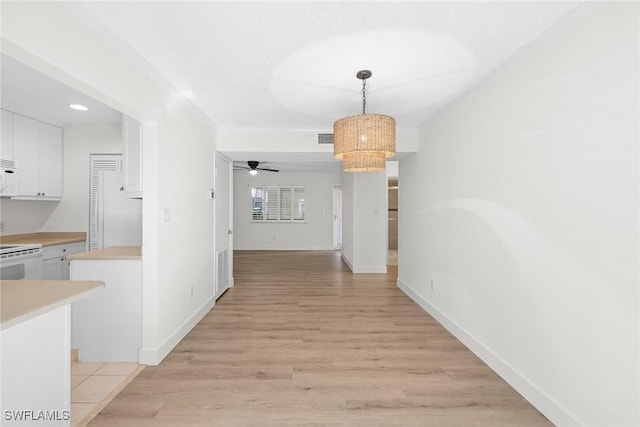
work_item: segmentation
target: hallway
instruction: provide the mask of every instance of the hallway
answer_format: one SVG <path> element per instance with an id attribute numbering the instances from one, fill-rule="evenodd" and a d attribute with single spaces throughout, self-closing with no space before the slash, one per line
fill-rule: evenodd
<path id="1" fill-rule="evenodd" d="M 353 275 L 342 262 L 338 252 L 237 251 L 234 255 L 235 286 L 219 299 L 214 308 L 169 355 L 159 367 L 147 367 L 91 422 L 91 426 L 136 426 L 323 425 L 402 426 L 421 425 L 528 426 L 551 425 L 540 413 L 396 287 L 397 266 L 390 267 L 388 274 Z"/>

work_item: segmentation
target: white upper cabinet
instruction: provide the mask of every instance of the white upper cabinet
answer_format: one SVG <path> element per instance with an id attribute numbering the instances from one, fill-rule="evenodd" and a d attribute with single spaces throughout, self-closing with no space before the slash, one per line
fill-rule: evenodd
<path id="1" fill-rule="evenodd" d="M 13 113 L 5 110 L 0 110 L 1 114 L 0 158 L 6 160 L 14 160 L 13 145 Z"/>
<path id="2" fill-rule="evenodd" d="M 36 197 L 40 196 L 39 181 L 39 121 L 18 115 L 14 115 L 14 157 L 19 176 L 18 185 L 18 196 L 31 197 Z"/>
<path id="3" fill-rule="evenodd" d="M 47 198 L 62 198 L 63 192 L 63 142 L 62 129 L 42 122 L 39 125 L 39 130 L 40 142 L 39 146 L 40 152 L 40 188 L 41 196 Z"/>
<path id="4" fill-rule="evenodd" d="M 123 157 L 124 161 L 123 186 L 123 190 L 131 198 L 142 197 L 142 128 L 141 123 L 123 114 L 122 124 L 123 136 Z"/>
<path id="5" fill-rule="evenodd" d="M 61 199 L 63 192 L 62 178 L 63 156 L 63 148 L 62 129 L 30 118 L 14 114 L 13 127 L 13 146 L 14 158 L 19 175 L 18 186 L 18 198 L 31 199 Z"/>

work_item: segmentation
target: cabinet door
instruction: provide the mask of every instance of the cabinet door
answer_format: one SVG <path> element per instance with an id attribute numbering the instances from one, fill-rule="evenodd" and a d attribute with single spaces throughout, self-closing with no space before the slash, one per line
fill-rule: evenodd
<path id="1" fill-rule="evenodd" d="M 56 257 L 51 259 L 43 260 L 42 265 L 42 274 L 43 280 L 63 280 L 64 273 L 63 272 L 63 268 L 66 261 L 64 258 L 60 258 Z"/>
<path id="2" fill-rule="evenodd" d="M 123 130 L 123 147 L 124 169 L 124 191 L 132 197 L 142 197 L 142 128 L 139 122 L 123 114 L 123 120 L 122 124 Z"/>
<path id="3" fill-rule="evenodd" d="M 81 242 L 73 243 L 64 245 L 63 251 L 65 256 L 62 266 L 62 280 L 70 280 L 70 261 L 66 259 L 67 256 L 78 253 L 85 252 L 85 241 Z"/>
<path id="4" fill-rule="evenodd" d="M 63 141 L 61 128 L 40 122 L 39 127 L 40 174 L 39 185 L 41 196 L 48 198 L 61 198 L 63 194 Z"/>
<path id="5" fill-rule="evenodd" d="M 1 129 L 0 152 L 0 159 L 10 160 L 14 160 L 13 145 L 13 113 L 5 110 L 1 110 Z"/>
<path id="6" fill-rule="evenodd" d="M 62 263 L 62 267 L 61 276 L 62 280 L 70 280 L 70 261 L 65 258 L 64 259 Z"/>
<path id="7" fill-rule="evenodd" d="M 31 196 L 36 197 L 40 195 L 39 186 L 39 125 L 38 121 L 22 116 L 14 114 L 14 157 L 19 174 L 18 185 L 18 196 Z"/>

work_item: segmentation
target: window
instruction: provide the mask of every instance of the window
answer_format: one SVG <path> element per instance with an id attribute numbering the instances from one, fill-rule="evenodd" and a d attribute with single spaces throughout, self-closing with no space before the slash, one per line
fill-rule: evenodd
<path id="1" fill-rule="evenodd" d="M 265 187 L 251 187 L 251 195 L 252 201 L 251 210 L 251 222 L 302 222 L 306 221 L 306 200 L 304 187 L 288 186 L 269 186 Z"/>

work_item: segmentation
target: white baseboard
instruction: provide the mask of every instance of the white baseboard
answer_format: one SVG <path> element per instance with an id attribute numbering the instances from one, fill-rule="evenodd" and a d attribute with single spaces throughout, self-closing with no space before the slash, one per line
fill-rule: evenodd
<path id="1" fill-rule="evenodd" d="M 350 270 L 353 271 L 353 265 L 350 260 L 345 254 L 344 252 L 341 252 L 341 256 L 342 260 L 346 263 Z"/>
<path id="2" fill-rule="evenodd" d="M 377 274 L 387 274 L 387 269 L 386 265 L 355 265 L 351 271 L 355 274 L 373 273 Z"/>
<path id="3" fill-rule="evenodd" d="M 354 265 L 342 251 L 341 256 L 343 260 L 354 274 L 363 274 L 367 273 L 382 274 L 387 274 L 387 269 L 386 265 Z"/>
<path id="4" fill-rule="evenodd" d="M 159 347 L 153 348 L 142 348 L 139 353 L 139 363 L 151 366 L 157 366 L 169 353 L 197 324 L 215 305 L 215 299 L 212 297 L 196 311 L 168 338 Z"/>
<path id="5" fill-rule="evenodd" d="M 397 286 L 410 298 L 434 318 L 485 363 L 524 397 L 553 423 L 560 426 L 577 425 L 586 425 L 575 416 L 522 375 L 490 349 L 420 295 L 410 286 L 401 280 L 397 278 Z"/>
<path id="6" fill-rule="evenodd" d="M 286 245 L 282 246 L 274 245 L 263 245 L 239 246 L 235 245 L 233 250 L 262 250 L 285 251 L 333 251 L 333 248 L 320 245 L 302 246 L 296 246 Z"/>

